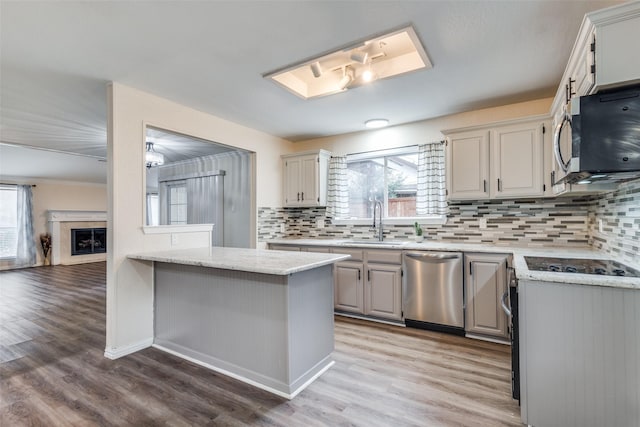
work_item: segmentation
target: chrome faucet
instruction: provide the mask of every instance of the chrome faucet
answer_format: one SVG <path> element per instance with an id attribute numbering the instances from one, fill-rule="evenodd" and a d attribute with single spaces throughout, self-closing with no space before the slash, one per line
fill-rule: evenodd
<path id="1" fill-rule="evenodd" d="M 373 228 L 375 231 L 376 227 L 376 210 L 377 206 L 379 209 L 379 224 L 377 229 L 377 233 L 378 241 L 383 241 L 384 236 L 383 235 L 383 231 L 382 214 L 383 206 L 382 201 L 380 201 L 376 199 L 374 199 L 373 216 Z"/>

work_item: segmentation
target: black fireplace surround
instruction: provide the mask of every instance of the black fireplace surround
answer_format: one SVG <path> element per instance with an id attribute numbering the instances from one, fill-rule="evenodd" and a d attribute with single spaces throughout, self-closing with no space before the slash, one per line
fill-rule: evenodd
<path id="1" fill-rule="evenodd" d="M 102 253 L 106 253 L 107 248 L 106 247 L 107 240 L 106 239 L 106 228 L 85 228 L 81 229 L 71 229 L 71 256 Z"/>

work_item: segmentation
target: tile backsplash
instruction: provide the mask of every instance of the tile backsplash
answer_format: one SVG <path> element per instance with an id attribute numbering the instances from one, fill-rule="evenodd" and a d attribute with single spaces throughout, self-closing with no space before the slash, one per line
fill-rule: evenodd
<path id="1" fill-rule="evenodd" d="M 606 194 L 595 201 L 589 212 L 588 227 L 591 245 L 608 253 L 615 259 L 624 263 L 640 265 L 640 179 L 619 186 L 617 191 Z M 599 221 L 602 221 L 602 231 L 600 231 Z"/>
<path id="2" fill-rule="evenodd" d="M 583 247 L 591 245 L 604 251 L 622 262 L 638 265 L 640 248 L 640 180 L 618 186 L 618 190 L 610 193 L 580 197 L 561 197 L 550 199 L 534 199 L 462 202 L 451 203 L 446 225 L 423 225 L 425 239 L 453 242 L 505 244 L 514 244 L 532 247 Z M 375 232 L 370 225 L 333 225 L 324 208 L 259 208 L 259 241 L 288 238 L 351 239 L 374 239 Z M 414 234 L 412 225 L 392 225 L 384 224 L 385 239 L 408 240 L 413 238 Z M 598 220 L 602 220 L 603 232 L 599 231 Z M 486 220 L 486 228 L 481 228 L 481 219 Z M 324 224 L 323 228 L 317 227 L 319 220 Z M 284 233 L 280 228 L 284 223 Z"/>

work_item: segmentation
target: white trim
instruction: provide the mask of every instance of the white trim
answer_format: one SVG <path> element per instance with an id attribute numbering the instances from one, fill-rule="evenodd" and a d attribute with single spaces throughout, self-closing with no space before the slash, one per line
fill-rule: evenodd
<path id="1" fill-rule="evenodd" d="M 465 336 L 467 338 L 485 341 L 500 344 L 507 345 L 511 345 L 510 341 L 506 339 L 502 339 L 489 337 L 472 333 L 466 333 Z"/>
<path id="2" fill-rule="evenodd" d="M 413 225 L 416 221 L 421 225 L 442 225 L 447 223 L 447 215 L 434 215 L 433 216 L 421 217 L 389 218 L 382 218 L 383 226 L 387 225 L 391 226 L 396 225 Z M 368 219 L 364 218 L 358 219 L 332 219 L 330 223 L 337 225 L 372 225 L 372 218 Z"/>
<path id="3" fill-rule="evenodd" d="M 153 338 L 148 338 L 144 340 L 121 348 L 106 348 L 104 353 L 104 357 L 113 360 L 117 359 L 147 348 L 151 347 L 153 344 Z"/>
<path id="4" fill-rule="evenodd" d="M 412 145 L 399 147 L 365 152 L 361 152 L 352 154 L 346 154 L 347 163 L 360 161 L 370 159 L 393 156 L 413 154 L 418 154 L 418 147 L 417 143 Z"/>
<path id="5" fill-rule="evenodd" d="M 395 326 L 401 327 L 405 328 L 407 326 L 399 320 L 396 321 L 392 320 L 385 320 L 377 318 L 370 317 L 362 315 L 346 313 L 344 312 L 334 312 L 334 315 L 362 320 Z"/>
<path id="6" fill-rule="evenodd" d="M 200 232 L 211 232 L 215 224 L 183 224 L 179 225 L 171 225 L 149 226 L 143 226 L 142 229 L 145 235 L 148 234 L 158 234 L 177 233 Z"/>
<path id="7" fill-rule="evenodd" d="M 93 211 L 71 210 L 48 210 L 47 216 L 48 222 L 80 222 L 85 221 L 89 222 L 100 221 L 107 221 L 107 215 L 106 211 Z"/>
<path id="8" fill-rule="evenodd" d="M 291 393 L 286 393 L 260 383 L 240 375 L 218 367 L 186 355 L 158 344 L 153 343 L 152 347 L 191 362 L 195 364 L 209 369 L 258 388 L 287 399 L 291 400 L 331 367 L 336 363 L 332 359 L 326 366 L 321 369 L 307 381 Z"/>

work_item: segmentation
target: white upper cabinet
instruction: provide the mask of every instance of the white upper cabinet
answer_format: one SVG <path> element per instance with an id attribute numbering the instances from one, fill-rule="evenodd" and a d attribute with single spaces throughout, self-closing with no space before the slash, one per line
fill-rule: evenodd
<path id="1" fill-rule="evenodd" d="M 543 130 L 544 124 L 537 121 L 529 123 L 525 123 L 499 127 L 492 130 L 490 138 L 491 143 L 490 150 L 492 154 L 491 169 L 492 181 L 496 183 L 492 187 L 492 198 L 498 198 L 528 196 L 540 196 L 544 195 L 543 184 Z"/>
<path id="2" fill-rule="evenodd" d="M 447 161 L 446 176 L 449 198 L 461 200 L 476 200 L 489 198 L 489 132 L 484 129 L 480 130 L 451 134 L 448 138 L 447 145 Z"/>
<path id="3" fill-rule="evenodd" d="M 544 169 L 544 137 L 549 125 L 547 117 L 538 116 L 529 118 L 458 130 L 443 131 L 447 137 L 447 191 L 450 200 L 479 200 L 493 198 L 538 197 L 543 196 L 546 188 L 543 175 Z"/>
<path id="4" fill-rule="evenodd" d="M 308 152 L 282 156 L 283 166 L 284 186 L 283 190 L 285 207 L 298 207 L 325 206 L 326 202 L 328 171 L 328 164 L 330 156 L 329 152 L 322 150 L 312 152 Z"/>

